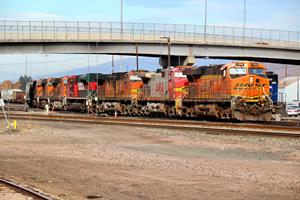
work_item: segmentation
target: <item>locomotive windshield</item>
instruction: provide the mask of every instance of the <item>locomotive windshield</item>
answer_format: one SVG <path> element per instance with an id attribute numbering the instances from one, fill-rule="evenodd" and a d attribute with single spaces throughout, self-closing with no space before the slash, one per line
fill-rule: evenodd
<path id="1" fill-rule="evenodd" d="M 185 78 L 188 77 L 181 72 L 175 72 L 174 77 L 177 78 Z"/>
<path id="2" fill-rule="evenodd" d="M 257 75 L 261 76 L 266 77 L 264 69 L 260 68 L 249 68 L 249 74 L 253 75 Z"/>
<path id="3" fill-rule="evenodd" d="M 238 67 L 234 67 L 236 68 L 230 68 L 229 73 L 231 78 L 236 78 L 244 76 L 248 73 L 247 72 L 246 68 Z"/>
<path id="4" fill-rule="evenodd" d="M 141 81 L 143 80 L 139 77 L 135 75 L 131 75 L 133 76 L 130 76 L 130 81 L 133 82 Z"/>

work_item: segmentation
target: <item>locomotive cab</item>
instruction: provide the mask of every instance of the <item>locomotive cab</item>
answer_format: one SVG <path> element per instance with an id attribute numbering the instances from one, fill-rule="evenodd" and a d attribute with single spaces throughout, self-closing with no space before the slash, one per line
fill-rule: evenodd
<path id="1" fill-rule="evenodd" d="M 132 100 L 135 101 L 136 101 L 141 97 L 143 85 L 143 81 L 141 77 L 137 76 L 140 74 L 138 74 L 139 72 L 132 71 L 128 73 L 129 79 L 129 85 L 131 89 L 130 94 Z"/>
<path id="2" fill-rule="evenodd" d="M 172 99 L 180 99 L 184 98 L 187 94 L 188 84 L 189 83 L 188 80 L 187 75 L 183 74 L 183 71 L 188 69 L 192 67 L 188 66 L 177 66 L 177 67 L 172 69 L 170 73 L 171 73 L 171 75 L 169 79 L 169 85 L 168 83 L 169 91 L 169 97 Z"/>

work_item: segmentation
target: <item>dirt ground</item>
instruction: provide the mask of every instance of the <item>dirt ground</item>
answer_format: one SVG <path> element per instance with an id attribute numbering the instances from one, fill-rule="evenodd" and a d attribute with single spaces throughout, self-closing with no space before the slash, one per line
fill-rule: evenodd
<path id="1" fill-rule="evenodd" d="M 90 125 L 63 123 L 42 123 L 23 121 L 19 123 L 20 131 L 16 133 L 0 130 L 0 176 L 15 180 L 54 195 L 62 199 L 84 199 L 96 197 L 102 199 L 215 199 L 300 199 L 300 139 L 290 138 L 278 138 L 255 136 L 215 135 L 192 131 L 187 131 L 125 127 L 119 126 Z"/>

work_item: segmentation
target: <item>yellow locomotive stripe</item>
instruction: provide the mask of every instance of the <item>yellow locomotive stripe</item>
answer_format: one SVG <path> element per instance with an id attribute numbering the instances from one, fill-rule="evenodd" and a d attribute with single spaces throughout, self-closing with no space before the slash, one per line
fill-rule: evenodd
<path id="1" fill-rule="evenodd" d="M 250 96 L 244 96 L 236 94 L 231 94 L 231 96 L 239 96 L 246 99 L 254 99 L 252 100 L 256 99 L 260 99 L 263 98 L 261 97 L 265 95 Z"/>
<path id="2" fill-rule="evenodd" d="M 202 75 L 200 79 L 199 80 L 215 79 L 218 79 L 222 77 L 222 75 Z"/>
<path id="3" fill-rule="evenodd" d="M 183 86 L 183 87 L 174 88 L 175 93 L 176 92 L 180 92 L 187 93 L 187 86 Z"/>

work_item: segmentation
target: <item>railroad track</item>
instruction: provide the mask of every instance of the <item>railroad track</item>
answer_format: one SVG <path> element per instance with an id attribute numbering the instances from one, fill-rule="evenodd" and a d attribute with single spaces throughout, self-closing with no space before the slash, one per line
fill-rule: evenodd
<path id="1" fill-rule="evenodd" d="M 255 135 L 277 136 L 292 137 L 300 137 L 300 127 L 291 127 L 276 125 L 258 124 L 240 123 L 218 122 L 197 121 L 181 120 L 157 119 L 132 118 L 120 117 L 121 118 L 105 117 L 79 116 L 73 115 L 43 115 L 39 114 L 19 113 L 10 113 L 9 116 L 13 119 L 30 120 L 43 121 L 79 123 L 92 124 L 118 125 L 125 126 L 141 127 L 160 128 L 172 129 L 181 130 L 190 130 L 199 131 L 211 134 L 218 134 Z M 4 117 L 1 112 L 0 117 Z"/>
<path id="2" fill-rule="evenodd" d="M 5 110 L 8 111 L 21 111 L 26 112 L 28 108 L 29 107 L 25 104 L 8 103 L 7 103 L 4 107 Z"/>
<path id="3" fill-rule="evenodd" d="M 22 194 L 27 197 L 35 200 L 54 200 L 54 198 L 47 196 L 41 193 L 29 188 L 25 187 L 6 179 L 0 178 L 0 185 L 3 185 L 17 192 Z"/>

